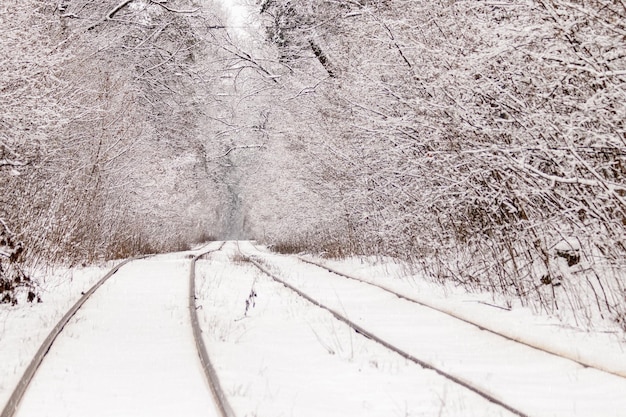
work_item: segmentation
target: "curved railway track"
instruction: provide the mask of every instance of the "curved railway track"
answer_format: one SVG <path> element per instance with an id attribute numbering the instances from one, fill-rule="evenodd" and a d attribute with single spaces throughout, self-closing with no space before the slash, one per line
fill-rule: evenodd
<path id="1" fill-rule="evenodd" d="M 149 258 L 151 254 L 125 260 L 116 265 L 95 284 L 81 296 L 79 300 L 72 306 L 52 329 L 39 348 L 24 372 L 2 410 L 0 417 L 12 417 L 16 415 L 22 400 L 37 372 L 53 345 L 70 321 L 87 301 L 91 298 L 96 291 L 101 287 L 123 267 L 128 264 L 141 259 Z M 190 264 L 188 309 L 196 348 L 202 368 L 212 394 L 215 407 L 220 417 L 234 417 L 232 410 L 220 386 L 217 376 L 209 359 L 205 344 L 202 339 L 202 332 L 199 326 L 196 312 L 195 295 L 195 262 L 202 257 L 222 249 L 224 242 L 216 249 L 201 250 L 198 254 L 192 256 Z"/>
<path id="2" fill-rule="evenodd" d="M 321 303 L 297 288 L 283 280 L 264 266 L 257 260 L 251 258 L 250 262 L 263 273 L 309 302 L 314 305 L 328 312 L 336 319 L 344 323 L 353 329 L 358 333 L 379 344 L 389 350 L 416 364 L 425 369 L 431 370 L 445 378 L 469 390 L 490 402 L 499 406 L 515 415 L 522 417 L 529 417 L 529 415 L 504 402 L 485 390 L 475 385 L 470 381 L 466 381 L 447 372 L 438 367 L 424 361 L 404 350 L 397 347 L 357 324 L 338 311 Z"/>
<path id="3" fill-rule="evenodd" d="M 225 243 L 223 241 L 218 249 L 200 254 L 194 257 L 191 262 L 189 280 L 189 309 L 196 347 L 205 376 L 207 380 L 217 408 L 221 417 L 234 417 L 235 415 L 222 388 L 214 367 L 209 357 L 206 346 L 203 339 L 198 317 L 197 312 L 195 283 L 196 269 L 196 261 L 204 256 L 222 249 Z"/>
<path id="4" fill-rule="evenodd" d="M 15 414 L 24 395 L 29 385 L 48 352 L 57 338 L 70 320 L 84 304 L 93 294 L 99 288 L 121 268 L 128 263 L 141 258 L 132 258 L 123 261 L 115 266 L 101 279 L 87 291 L 81 297 L 67 312 L 51 331 L 44 341 L 27 367 L 23 375 L 18 382 L 1 413 L 0 417 L 11 417 Z"/>
<path id="5" fill-rule="evenodd" d="M 273 264 L 278 261 L 265 256 L 262 252 L 257 254 L 247 251 L 243 252 L 260 271 L 314 305 L 327 311 L 337 319 L 348 325 L 357 332 L 422 367 L 431 370 L 516 415 L 521 416 L 536 415 L 537 409 L 530 411 L 524 406 L 514 406 L 515 401 L 511 402 L 510 394 L 502 394 L 477 380 L 457 372 L 454 367 L 449 366 L 442 368 L 430 359 L 422 359 L 419 353 L 415 354 L 405 343 L 403 349 L 396 346 L 393 338 L 389 339 L 389 335 L 381 337 L 376 334 L 380 329 L 374 330 L 370 329 L 369 322 L 365 321 L 356 322 L 350 318 L 355 316 L 355 311 L 347 310 L 341 302 L 333 307 L 328 306 L 337 303 L 325 304 L 324 297 L 320 298 L 316 291 L 309 292 L 318 285 L 327 285 L 321 283 L 312 284 L 314 274 L 310 279 L 310 286 L 302 285 L 308 281 L 302 277 L 302 271 L 298 270 L 294 263 L 285 263 L 281 268 L 279 263 Z M 571 362 L 570 368 L 578 366 L 578 369 L 589 369 L 610 375 L 617 378 L 615 386 L 623 388 L 623 375 L 619 372 L 565 355 L 531 344 L 519 339 L 493 330 L 451 312 L 420 301 L 398 293 L 386 287 L 368 282 L 306 259 L 296 257 L 297 260 L 332 273 L 337 276 L 348 279 L 373 288 L 373 291 L 381 290 L 381 292 L 416 305 L 416 307 L 428 309 L 463 323 L 467 328 L 471 326 L 483 332 L 487 332 L 507 343 L 512 343 L 530 351 L 537 351 L 536 355 L 547 355 L 558 361 Z M 291 269 L 300 271 L 300 279 L 291 280 Z M 336 292 L 334 296 L 339 300 L 340 295 Z M 275 267 L 282 272 L 277 275 Z M 341 285 L 344 291 L 349 287 Z M 542 380 L 535 383 L 541 384 Z M 286 259 L 295 257 L 283 257 Z"/>
<path id="6" fill-rule="evenodd" d="M 404 300 L 441 313 L 480 329 L 510 341 L 521 344 L 541 352 L 574 362 L 584 367 L 591 368 L 623 378 L 626 378 L 626 371 L 611 369 L 603 364 L 595 362 L 585 358 L 564 352 L 558 352 L 554 349 L 536 344 L 520 338 L 512 334 L 507 334 L 487 327 L 460 315 L 450 310 L 438 307 L 423 300 L 419 300 L 399 293 L 383 285 L 370 282 L 342 272 L 320 263 L 299 256 L 296 258 L 303 262 L 318 267 L 338 276 L 370 286 L 377 288 L 396 297 Z"/>
<path id="7" fill-rule="evenodd" d="M 237 251 L 266 276 L 316 307 L 325 311 L 364 337 L 409 361 L 425 369 L 429 370 L 475 394 L 509 413 L 522 417 L 533 417 L 544 414 L 542 409 L 528 409 L 525 403 L 516 402 L 509 392 L 496 389 L 467 374 L 448 364 L 443 365 L 437 360 L 433 361 L 433 357 L 423 356 L 423 352 L 395 338 L 375 325 L 368 318 L 358 317 L 350 305 L 346 309 L 339 298 L 339 293 L 335 293 L 339 306 L 329 298 L 325 299 L 321 293 L 311 292 L 317 284 L 307 288 L 305 283 L 310 281 L 291 280 L 292 273 L 297 271 L 301 274 L 305 271 L 306 265 L 310 265 L 309 271 L 314 275 L 317 268 L 329 271 L 318 274 L 322 282 L 332 282 L 330 289 L 336 285 L 344 291 L 349 291 L 367 289 L 368 294 L 381 294 L 380 300 L 388 300 L 390 310 L 394 309 L 397 303 L 408 306 L 407 302 L 413 304 L 408 310 L 414 316 L 413 323 L 421 323 L 422 317 L 417 311 L 433 310 L 433 314 L 442 314 L 448 316 L 445 322 L 452 320 L 460 321 L 465 328 L 488 332 L 492 339 L 500 338 L 504 341 L 495 344 L 522 345 L 528 351 L 533 350 L 547 358 L 546 354 L 576 363 L 567 364 L 567 370 L 575 367 L 586 373 L 580 366 L 597 371 L 610 373 L 614 376 L 625 378 L 618 372 L 612 372 L 582 361 L 525 342 L 485 327 L 467 318 L 399 293 L 387 287 L 354 277 L 313 261 L 298 257 L 279 257 L 261 252 L 252 245 L 253 250 L 243 250 L 236 241 Z M 194 339 L 195 351 L 197 355 L 212 398 L 211 402 L 204 395 L 206 389 L 199 383 L 200 390 L 195 397 L 206 398 L 207 407 L 202 409 L 212 408 L 211 403 L 220 417 L 236 417 L 223 389 L 207 351 L 197 312 L 200 307 L 196 302 L 198 295 L 196 291 L 196 261 L 215 252 L 222 250 L 225 245 L 224 241 L 221 245 L 197 250 L 187 256 L 189 263 L 188 287 L 186 291 L 188 316 Z M 71 320 L 86 302 L 113 276 L 122 268 L 130 263 L 147 257 L 126 260 L 118 264 L 107 273 L 74 304 L 52 330 L 39 349 L 26 369 L 1 413 L 0 417 L 13 417 L 20 408 L 20 403 L 39 369 L 54 343 Z M 190 345 L 183 357 L 190 358 L 194 348 Z M 143 271 L 144 266 L 137 265 L 127 267 Z M 181 262 L 181 258 L 177 258 L 180 266 L 188 267 L 186 261 Z M 411 331 L 409 326 L 402 322 L 404 332 Z M 335 280 L 330 273 L 349 280 Z M 25 405 L 32 404 L 29 391 Z M 185 286 L 176 286 L 178 295 Z M 170 287 L 168 283 L 158 291 L 162 291 Z M 104 294 L 109 294 L 111 287 L 107 286 Z M 190 360 L 191 366 L 197 366 L 195 360 Z M 106 304 L 107 297 L 100 297 Z M 166 272 L 164 276 L 168 277 L 171 272 Z M 202 377 L 199 373 L 197 377 L 201 381 Z M 379 300 L 378 296 L 371 300 Z M 184 337 L 184 333 L 176 337 Z M 290 261 L 284 263 L 281 259 Z M 156 268 L 162 268 L 160 263 Z"/>
<path id="8" fill-rule="evenodd" d="M 198 283 L 203 327 L 213 329 L 207 343 L 223 377 L 223 383 L 238 413 L 245 415 L 269 416 L 286 414 L 299 415 L 364 415 L 372 417 L 386 415 L 443 415 L 506 416 L 527 414 L 516 414 L 452 381 L 411 361 L 411 355 L 399 355 L 387 345 L 374 342 L 363 327 L 360 331 L 340 320 L 333 314 L 258 270 L 249 257 L 238 252 L 233 241 L 227 249 L 199 267 Z M 241 248 L 248 248 L 243 242 Z"/>

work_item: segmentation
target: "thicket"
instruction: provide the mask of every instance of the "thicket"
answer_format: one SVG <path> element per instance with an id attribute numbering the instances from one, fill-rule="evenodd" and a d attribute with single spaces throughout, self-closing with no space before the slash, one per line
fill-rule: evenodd
<path id="1" fill-rule="evenodd" d="M 219 200 L 220 187 L 208 178 L 204 167 L 202 126 L 207 120 L 204 104 L 211 96 L 208 60 L 211 56 L 210 33 L 214 16 L 191 1 L 163 2 L 150 1 L 88 0 L 61 2 L 28 0 L 18 1 L 8 0 L 0 5 L 0 195 L 1 242 L 0 247 L 0 302 L 14 303 L 21 288 L 29 285 L 25 271 L 42 263 L 66 263 L 71 265 L 156 252 L 178 250 L 206 237 L 207 232 L 217 228 L 213 210 Z"/>
<path id="2" fill-rule="evenodd" d="M 420 265 L 430 276 L 470 288 L 487 289 L 552 313 L 567 311 L 583 326 L 597 315 L 626 326 L 626 4 L 621 0 L 471 1 L 358 0 L 342 1 L 266 0 L 259 2 L 268 41 L 277 48 L 276 60 L 284 64 L 283 82 L 291 87 L 280 117 L 293 123 L 293 129 L 275 120 L 275 125 L 309 157 L 307 171 L 315 174 L 307 186 L 334 207 L 334 213 L 301 234 L 267 236 L 269 241 L 286 241 L 290 246 L 321 250 L 330 235 L 355 253 L 397 255 Z"/>
<path id="3" fill-rule="evenodd" d="M 316 250 L 338 257 L 353 253 L 399 256 L 421 266 L 431 277 L 475 289 L 486 289 L 550 312 L 570 311 L 582 325 L 598 314 L 626 328 L 626 6 L 621 0 L 469 1 L 369 0 L 258 0 L 261 40 L 253 29 L 239 37 L 212 13 L 208 4 L 187 0 L 167 2 L 144 0 L 7 1 L 0 4 L 0 217 L 3 226 L 2 271 L 41 260 L 74 263 L 176 249 L 209 233 L 217 237 L 256 237 L 289 251 Z"/>

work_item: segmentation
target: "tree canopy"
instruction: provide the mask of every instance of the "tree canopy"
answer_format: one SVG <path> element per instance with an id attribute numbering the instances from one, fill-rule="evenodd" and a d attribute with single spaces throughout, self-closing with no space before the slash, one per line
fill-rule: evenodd
<path id="1" fill-rule="evenodd" d="M 412 261 L 436 278 L 522 297 L 539 294 L 543 309 L 559 308 L 552 294 L 559 285 L 586 285 L 593 289 L 599 312 L 624 321 L 626 226 L 626 6 L 622 0 L 453 1 L 385 0 L 261 0 L 249 5 L 250 30 L 229 28 L 223 12 L 212 2 L 185 0 L 73 0 L 65 2 L 5 1 L 0 7 L 0 112 L 0 149 L 1 219 L 7 241 L 20 242 L 22 259 L 79 262 L 175 249 L 188 242 L 209 238 L 254 238 L 268 243 L 331 253 L 392 255 Z M 2 253 L 15 253 L 17 243 L 5 244 Z"/>

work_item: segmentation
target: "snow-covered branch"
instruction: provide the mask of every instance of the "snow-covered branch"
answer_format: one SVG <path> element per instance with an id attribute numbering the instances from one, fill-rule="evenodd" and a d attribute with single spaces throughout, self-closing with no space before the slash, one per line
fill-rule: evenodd
<path id="1" fill-rule="evenodd" d="M 4 159 L 0 159 L 0 167 L 7 166 L 18 167 L 22 167 L 27 165 L 26 163 L 19 161 Z"/>
<path id="2" fill-rule="evenodd" d="M 244 145 L 234 146 L 230 147 L 227 151 L 222 154 L 216 156 L 212 156 L 211 159 L 216 159 L 223 158 L 227 156 L 232 152 L 236 150 L 249 149 L 258 149 L 263 148 L 266 146 L 263 144 L 258 144 L 256 145 Z"/>
<path id="3" fill-rule="evenodd" d="M 195 13 L 199 11 L 200 7 L 193 9 L 184 10 L 171 8 L 172 7 L 167 6 L 167 0 L 150 0 L 150 4 L 155 4 L 161 7 L 170 12 L 176 13 L 189 14 Z"/>

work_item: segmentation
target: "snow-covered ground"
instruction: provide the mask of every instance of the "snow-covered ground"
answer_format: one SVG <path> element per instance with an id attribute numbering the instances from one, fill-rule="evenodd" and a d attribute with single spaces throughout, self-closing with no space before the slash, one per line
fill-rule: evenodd
<path id="1" fill-rule="evenodd" d="M 382 261 L 375 258 L 355 258 L 343 260 L 319 259 L 308 256 L 302 258 L 324 266 L 334 271 L 352 276 L 390 290 L 429 306 L 446 312 L 454 316 L 538 348 L 548 350 L 576 361 L 626 377 L 626 336 L 616 323 L 609 323 L 605 320 L 595 322 L 591 331 L 587 325 L 579 328 L 554 316 L 534 314 L 530 308 L 523 306 L 518 302 L 513 302 L 513 308 L 504 307 L 512 300 L 499 299 L 498 295 L 491 293 L 468 293 L 460 287 L 430 282 L 393 260 Z"/>
<path id="2" fill-rule="evenodd" d="M 249 244 L 244 251 L 249 254 L 257 253 L 283 279 L 318 301 L 344 314 L 359 325 L 417 357 L 479 387 L 520 411 L 533 416 L 626 416 L 626 379 L 581 366 L 571 361 L 557 358 L 501 338 L 443 314 L 408 302 L 375 288 L 348 280 L 329 273 L 320 268 L 304 264 L 295 258 L 257 252 Z M 474 309 L 479 320 L 488 327 L 506 327 L 503 323 L 508 318 L 508 327 L 518 327 L 517 335 L 523 340 L 525 335 L 531 337 L 538 318 L 512 315 L 508 311 L 472 302 L 468 307 Z M 604 345 L 608 341 L 602 333 L 595 344 L 588 338 L 581 337 L 590 349 L 596 346 L 597 352 L 580 352 L 581 356 L 611 355 L 597 360 L 609 366 L 622 367 L 626 358 L 622 345 L 616 340 L 609 346 Z M 560 346 L 578 343 L 574 333 L 557 327 L 552 329 L 553 337 L 548 339 L 548 343 L 558 342 Z M 440 306 L 449 310 L 462 309 L 450 301 L 449 307 L 444 299 L 439 299 Z"/>
<path id="3" fill-rule="evenodd" d="M 197 262 L 197 310 L 210 357 L 236 416 L 507 416 L 511 413 L 468 390 L 385 349 L 260 272 L 238 252 L 235 242 L 229 242 L 223 250 Z M 156 257 L 128 264 L 102 286 L 70 322 L 52 348 L 26 394 L 19 415 L 212 416 L 215 409 L 194 348 L 187 308 L 188 255 L 198 251 Z M 241 250 L 261 260 L 277 275 L 367 329 L 408 352 L 484 390 L 529 416 L 626 416 L 626 380 L 507 341 L 445 315 L 398 298 L 372 287 L 342 278 L 296 259 L 242 243 Z M 453 288 L 441 288 L 411 275 L 394 263 L 356 259 L 337 261 L 316 259 L 336 269 L 381 284 L 492 328 L 582 356 L 618 371 L 626 364 L 626 348 L 618 335 L 575 331 L 516 307 L 509 311 L 498 307 L 486 296 L 465 294 Z M 81 293 L 105 274 L 105 267 L 62 272 L 45 278 L 44 303 L 0 308 L 0 408 L 4 403 L 42 340 Z"/>
<path id="4" fill-rule="evenodd" d="M 53 271 L 40 271 L 35 274 L 39 279 L 40 290 L 43 302 L 39 303 L 11 306 L 0 304 L 0 405 L 5 404 L 9 397 L 13 388 L 21 376 L 39 347 L 50 331 L 62 317 L 69 308 L 81 297 L 81 293 L 87 290 L 104 275 L 113 265 L 98 267 L 67 269 L 57 269 Z"/>
<path id="5" fill-rule="evenodd" d="M 136 261 L 123 268 L 92 297 L 70 322 L 50 351 L 27 391 L 17 415 L 21 417 L 64 416 L 200 416 L 216 415 L 196 352 L 187 307 L 187 281 L 189 261 L 185 259 L 166 259 L 160 258 Z"/>
<path id="6" fill-rule="evenodd" d="M 240 261 L 233 263 L 237 252 L 231 250 L 218 253 L 198 264 L 200 318 L 209 352 L 226 393 L 236 414 L 242 416 L 403 416 L 414 415 L 437 416 L 509 416 L 507 412 L 481 398 L 379 346 L 335 319 L 327 312 L 320 310 L 260 273 L 252 264 Z"/>
<path id="7" fill-rule="evenodd" d="M 187 415 L 210 416 L 216 413 L 195 349 L 187 308 L 189 261 L 189 252 L 161 256 L 133 262 L 122 268 L 93 295 L 70 321 L 53 345 L 23 398 L 17 416 L 66 416 Z M 49 276 L 43 285 L 45 303 L 2 308 L 2 333 L 0 339 L 1 374 L 0 397 L 2 407 L 40 344 L 64 313 L 85 291 L 105 274 L 109 268 L 97 268 Z"/>

